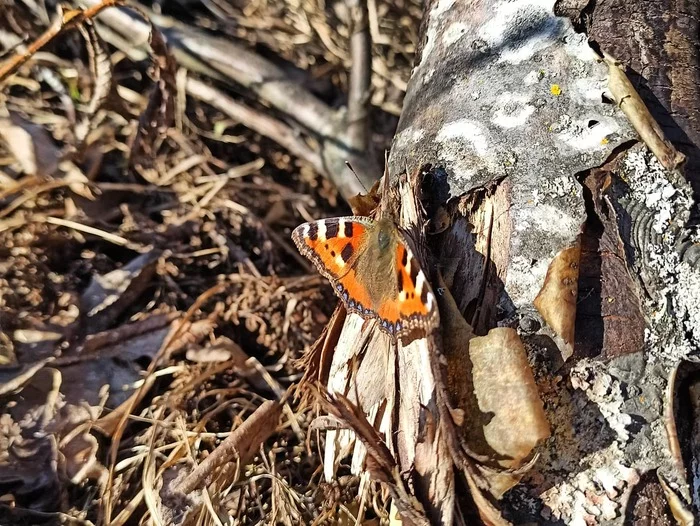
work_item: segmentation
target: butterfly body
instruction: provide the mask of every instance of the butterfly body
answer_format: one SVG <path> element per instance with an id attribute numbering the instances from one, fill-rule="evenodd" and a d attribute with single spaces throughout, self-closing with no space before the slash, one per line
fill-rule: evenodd
<path id="1" fill-rule="evenodd" d="M 292 237 L 301 253 L 315 264 L 322 275 L 329 279 L 335 292 L 343 302 L 347 310 L 358 314 L 366 319 L 377 318 L 380 329 L 395 339 L 406 336 L 414 332 L 431 332 L 438 324 L 438 315 L 435 297 L 425 276 L 402 234 L 390 218 L 376 220 L 366 217 L 353 216 L 328 219 L 302 224 L 294 230 Z"/>

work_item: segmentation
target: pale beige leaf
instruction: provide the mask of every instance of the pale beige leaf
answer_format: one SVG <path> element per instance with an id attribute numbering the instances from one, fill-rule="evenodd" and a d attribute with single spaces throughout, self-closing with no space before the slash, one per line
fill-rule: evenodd
<path id="1" fill-rule="evenodd" d="M 532 372 L 530 368 L 524 348 L 516 331 L 510 328 L 496 328 L 491 330 L 487 336 L 474 338 L 470 343 L 469 353 L 473 366 L 472 372 L 475 396 L 481 413 L 490 417 L 483 427 L 484 440 L 497 456 L 497 462 L 500 466 L 511 469 L 517 469 L 531 454 L 537 444 L 549 436 L 550 432 L 549 426 Z"/>

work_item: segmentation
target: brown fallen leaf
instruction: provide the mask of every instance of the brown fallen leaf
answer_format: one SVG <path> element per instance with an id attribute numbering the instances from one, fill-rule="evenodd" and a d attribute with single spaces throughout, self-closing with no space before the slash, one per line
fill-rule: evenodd
<path id="1" fill-rule="evenodd" d="M 576 244 L 559 252 L 551 262 L 548 269 L 543 286 L 534 301 L 534 305 L 546 322 L 552 329 L 557 337 L 562 340 L 558 343 L 565 362 L 573 353 L 573 346 L 575 334 L 576 304 L 578 289 L 579 266 L 581 250 L 579 239 Z"/>
<path id="2" fill-rule="evenodd" d="M 380 181 L 376 181 L 367 194 L 359 194 L 348 199 L 348 203 L 352 210 L 354 215 L 363 216 L 371 216 L 372 214 L 379 205 L 380 201 L 380 196 L 379 189 Z"/>
<path id="3" fill-rule="evenodd" d="M 510 526 L 511 523 L 503 518 L 501 514 L 494 504 L 489 500 L 477 483 L 475 477 L 469 469 L 465 473 L 465 477 L 470 490 L 470 494 L 477 508 L 480 517 L 486 526 Z"/>
<path id="4" fill-rule="evenodd" d="M 536 445 L 550 435 L 549 425 L 524 348 L 516 331 L 510 328 L 494 328 L 485 336 L 472 339 L 469 346 L 469 354 L 472 364 L 472 374 L 475 396 L 479 407 L 465 408 L 467 413 L 466 422 L 468 426 L 480 422 L 484 443 L 480 444 L 476 440 L 472 445 L 476 450 L 491 458 L 494 466 L 510 469 L 518 469 L 527 461 Z"/>

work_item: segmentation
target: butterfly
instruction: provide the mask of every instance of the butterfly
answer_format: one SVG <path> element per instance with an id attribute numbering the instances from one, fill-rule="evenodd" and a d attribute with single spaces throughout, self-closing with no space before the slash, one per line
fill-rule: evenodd
<path id="1" fill-rule="evenodd" d="M 421 335 L 432 332 L 439 324 L 439 316 L 435 296 L 417 260 L 410 249 L 403 234 L 391 218 L 386 217 L 375 220 L 368 217 L 348 216 L 321 220 L 302 224 L 293 231 L 292 237 L 301 254 L 313 262 L 321 274 L 330 280 L 334 290 L 348 311 L 358 314 L 365 319 L 377 319 L 379 329 L 386 333 L 394 340 L 416 334 Z"/>

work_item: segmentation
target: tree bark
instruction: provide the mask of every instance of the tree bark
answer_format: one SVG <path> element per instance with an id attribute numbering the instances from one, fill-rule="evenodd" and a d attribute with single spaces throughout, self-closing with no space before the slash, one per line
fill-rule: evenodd
<path id="1" fill-rule="evenodd" d="M 696 211 L 689 182 L 697 185 L 698 119 L 698 4 L 674 0 L 640 3 L 619 0 L 560 3 L 556 9 L 576 22 L 555 14 L 555 1 L 531 2 L 434 0 L 427 2 L 416 61 L 389 162 L 392 177 L 431 164 L 431 179 L 424 181 L 425 210 L 448 217 L 449 228 L 427 236 L 435 260 L 431 277 L 442 276 L 466 321 L 479 336 L 496 327 L 515 327 L 528 353 L 552 432 L 532 470 L 496 504 L 505 518 L 516 523 L 615 524 L 642 522 L 650 504 L 663 520 L 689 520 L 691 504 L 687 478 L 698 447 L 690 432 L 674 431 L 678 400 L 692 398 L 693 372 L 681 383 L 673 380 L 700 346 L 700 273 L 696 232 L 688 230 L 687 219 Z M 620 68 L 597 54 L 605 52 L 632 69 L 628 76 L 666 135 L 687 157 L 685 169 L 661 165 L 639 138 L 628 118 L 630 95 L 619 96 L 610 80 L 620 78 Z M 454 383 L 454 370 L 446 375 Z"/>

